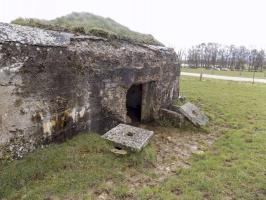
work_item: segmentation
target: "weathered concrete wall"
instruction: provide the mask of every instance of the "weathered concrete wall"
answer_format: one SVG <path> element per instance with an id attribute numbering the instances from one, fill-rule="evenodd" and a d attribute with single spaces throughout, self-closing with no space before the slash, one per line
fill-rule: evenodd
<path id="1" fill-rule="evenodd" d="M 123 41 L 114 40 L 110 41 L 102 38 L 90 37 L 76 37 L 70 34 L 0 24 L 0 147 L 0 157 L 10 156 L 19 157 L 41 145 L 52 140 L 64 138 L 82 131 L 94 131 L 101 132 L 113 127 L 120 122 L 127 122 L 126 105 L 126 93 L 132 84 L 154 81 L 154 89 L 152 93 L 152 118 L 157 118 L 159 109 L 170 104 L 178 96 L 179 69 L 174 51 L 168 48 L 134 44 Z"/>

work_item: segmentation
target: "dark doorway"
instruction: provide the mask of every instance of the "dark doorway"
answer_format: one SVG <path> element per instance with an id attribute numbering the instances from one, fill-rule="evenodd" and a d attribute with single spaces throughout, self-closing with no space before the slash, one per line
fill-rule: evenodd
<path id="1" fill-rule="evenodd" d="M 132 85 L 128 91 L 127 90 L 126 103 L 127 111 L 127 115 L 131 118 L 132 122 L 140 122 L 141 120 L 141 113 L 142 95 L 142 84 L 137 84 L 139 85 Z"/>

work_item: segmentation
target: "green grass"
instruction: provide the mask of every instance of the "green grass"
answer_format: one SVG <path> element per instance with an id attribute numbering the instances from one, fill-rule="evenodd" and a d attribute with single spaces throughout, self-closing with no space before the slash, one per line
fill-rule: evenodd
<path id="1" fill-rule="evenodd" d="M 147 187 L 138 192 L 141 199 L 207 199 L 266 199 L 266 114 L 266 85 L 254 85 L 222 81 L 211 80 L 201 81 L 191 78 L 183 78 L 182 83 L 182 94 L 203 108 L 209 116 L 211 121 L 210 129 L 217 130 L 224 133 L 217 141 L 209 151 L 202 155 L 193 155 L 190 162 L 192 168 L 178 170 L 175 176 L 172 177 L 155 187 Z"/>
<path id="2" fill-rule="evenodd" d="M 82 199 L 91 195 L 90 188 L 102 189 L 103 183 L 107 180 L 112 180 L 113 182 L 122 183 L 124 179 L 126 168 L 135 168 L 141 171 L 150 167 L 155 158 L 155 153 L 152 147 L 148 146 L 145 150 L 139 153 L 123 157 L 117 157 L 109 151 L 112 145 L 103 140 L 99 135 L 93 134 L 82 134 L 59 145 L 52 145 L 48 148 L 38 150 L 21 160 L 14 161 L 10 163 L 2 163 L 0 166 L 0 198 L 15 199 L 44 199 L 53 196 L 62 198 L 65 197 L 78 196 Z M 114 188 L 114 195 L 120 196 L 124 196 L 127 191 L 124 186 L 119 188 Z"/>
<path id="3" fill-rule="evenodd" d="M 53 30 L 58 31 L 63 31 L 76 33 L 80 34 L 93 35 L 110 39 L 121 39 L 137 43 L 141 43 L 164 46 L 163 44 L 156 40 L 152 35 L 148 34 L 144 34 L 133 31 L 126 27 L 109 18 L 105 18 L 100 16 L 89 13 L 83 12 L 74 12 L 65 16 L 59 17 L 55 19 L 51 20 L 43 20 L 31 18 L 17 18 L 10 23 L 26 26 L 36 27 L 40 28 Z"/>
<path id="4" fill-rule="evenodd" d="M 125 185 L 120 185 L 116 187 L 113 189 L 114 196 L 117 198 L 121 199 L 127 197 L 127 196 L 129 193 L 129 188 Z"/>
<path id="5" fill-rule="evenodd" d="M 64 198 L 93 199 L 95 191 L 98 195 L 105 191 L 115 199 L 185 199 L 189 200 L 198 199 L 266 199 L 266 91 L 266 85 L 258 84 L 250 84 L 213 80 L 200 81 L 194 78 L 182 77 L 181 86 L 181 93 L 204 110 L 211 120 L 207 130 L 216 133 L 219 137 L 212 147 L 203 154 L 194 154 L 189 161 L 191 168 L 178 168 L 175 175 L 154 186 L 141 187 L 135 192 L 130 191 L 131 187 L 124 178 L 136 170 L 142 175 L 148 174 L 156 178 L 153 165 L 156 161 L 156 152 L 153 145 L 149 145 L 143 152 L 122 157 L 115 156 L 108 150 L 113 146 L 94 134 L 81 134 L 61 144 L 53 144 L 44 149 L 40 149 L 20 160 L 0 164 L 0 198 L 13 199 L 44 199 L 49 197 Z"/>
<path id="6" fill-rule="evenodd" d="M 253 78 L 253 72 L 243 71 L 225 71 L 211 70 L 199 68 L 193 68 L 183 67 L 182 70 L 182 72 L 200 73 L 202 69 L 204 74 L 219 75 L 229 76 L 242 77 Z M 265 79 L 266 77 L 266 71 L 262 72 L 255 72 L 255 78 L 261 78 Z"/>

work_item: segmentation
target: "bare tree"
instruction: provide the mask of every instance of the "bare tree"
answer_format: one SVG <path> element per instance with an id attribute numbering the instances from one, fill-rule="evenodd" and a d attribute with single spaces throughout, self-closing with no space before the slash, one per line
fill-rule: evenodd
<path id="1" fill-rule="evenodd" d="M 185 52 L 182 52 L 182 58 L 185 54 L 187 64 L 195 68 L 201 67 L 204 68 L 227 68 L 231 70 L 239 70 L 240 72 L 244 70 L 252 71 L 254 70 L 259 71 L 257 70 L 263 71 L 265 64 L 266 64 L 265 59 L 265 50 L 260 50 L 254 49 L 250 50 L 243 46 L 238 47 L 234 45 L 227 46 L 223 46 L 219 44 L 215 43 L 202 43 L 192 47 Z M 177 52 L 178 56 L 180 56 L 181 52 Z"/>

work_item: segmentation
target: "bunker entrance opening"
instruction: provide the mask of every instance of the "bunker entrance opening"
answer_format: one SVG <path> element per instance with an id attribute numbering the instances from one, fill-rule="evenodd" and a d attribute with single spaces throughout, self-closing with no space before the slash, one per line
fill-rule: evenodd
<path id="1" fill-rule="evenodd" d="M 152 82 L 147 82 L 140 84 L 135 84 L 130 87 L 127 92 L 126 99 L 127 116 L 130 118 L 132 123 L 137 122 L 148 122 L 153 120 L 153 115 L 152 117 L 153 110 L 152 110 L 154 102 L 153 98 L 155 97 L 155 86 L 156 82 L 154 81 L 150 81 Z"/>
<path id="2" fill-rule="evenodd" d="M 140 122 L 141 120 L 141 114 L 142 96 L 142 84 L 137 84 L 139 85 L 132 85 L 127 92 L 126 100 L 127 114 L 130 118 L 131 118 L 132 122 Z"/>

